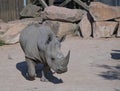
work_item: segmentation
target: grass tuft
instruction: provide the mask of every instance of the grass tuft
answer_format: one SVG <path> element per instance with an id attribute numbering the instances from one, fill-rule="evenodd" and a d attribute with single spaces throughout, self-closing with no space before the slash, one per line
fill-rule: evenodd
<path id="1" fill-rule="evenodd" d="M 5 42 L 1 40 L 0 41 L 0 46 L 6 45 L 5 44 Z"/>

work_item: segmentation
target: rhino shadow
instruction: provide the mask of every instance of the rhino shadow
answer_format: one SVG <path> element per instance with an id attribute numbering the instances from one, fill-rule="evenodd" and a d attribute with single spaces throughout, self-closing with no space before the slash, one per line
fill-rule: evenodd
<path id="1" fill-rule="evenodd" d="M 101 67 L 107 69 L 107 71 L 102 72 L 98 75 L 108 80 L 120 80 L 120 65 L 113 66 L 107 65 L 98 65 L 98 67 Z"/>
<path id="2" fill-rule="evenodd" d="M 21 62 L 16 64 L 16 68 L 20 71 L 23 77 L 27 80 L 28 80 L 26 75 L 27 71 L 27 65 L 25 61 L 23 61 Z"/>
<path id="3" fill-rule="evenodd" d="M 50 70 L 46 76 L 46 78 L 47 78 L 49 82 L 51 82 L 55 84 L 63 83 L 62 79 L 59 79 L 53 75 L 55 74 Z M 38 78 L 41 78 L 42 76 L 42 71 L 41 73 L 43 66 L 42 64 L 37 64 L 36 67 L 36 73 Z"/>
<path id="4" fill-rule="evenodd" d="M 120 50 L 113 50 L 111 51 L 115 51 L 111 53 L 111 58 L 114 59 L 119 60 L 120 58 Z"/>
<path id="5" fill-rule="evenodd" d="M 27 65 L 25 61 L 23 61 L 21 62 L 16 64 L 16 68 L 20 71 L 23 77 L 27 80 L 28 80 L 27 76 L 26 75 L 28 68 L 27 70 Z M 54 74 L 51 70 L 46 77 L 47 78 L 49 82 L 51 82 L 55 84 L 63 83 L 63 80 L 61 79 L 59 79 L 52 74 Z M 42 77 L 42 73 L 41 73 L 43 66 L 42 64 L 37 64 L 36 67 L 36 72 L 37 76 L 35 77 L 41 78 Z"/>

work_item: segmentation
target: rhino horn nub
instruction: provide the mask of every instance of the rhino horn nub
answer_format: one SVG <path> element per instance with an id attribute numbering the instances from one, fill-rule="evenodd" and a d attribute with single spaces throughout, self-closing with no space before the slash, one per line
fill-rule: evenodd
<path id="1" fill-rule="evenodd" d="M 67 66 L 69 61 L 70 55 L 70 49 L 67 55 L 63 60 L 62 63 L 63 61 L 63 66 Z"/>

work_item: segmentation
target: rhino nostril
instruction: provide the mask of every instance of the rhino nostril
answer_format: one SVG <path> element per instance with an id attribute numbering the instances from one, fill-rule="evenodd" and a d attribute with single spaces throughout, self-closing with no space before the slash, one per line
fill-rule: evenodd
<path id="1" fill-rule="evenodd" d="M 59 72 L 62 70 L 58 69 Z"/>
<path id="2" fill-rule="evenodd" d="M 61 71 L 62 70 L 58 68 L 57 71 Z"/>

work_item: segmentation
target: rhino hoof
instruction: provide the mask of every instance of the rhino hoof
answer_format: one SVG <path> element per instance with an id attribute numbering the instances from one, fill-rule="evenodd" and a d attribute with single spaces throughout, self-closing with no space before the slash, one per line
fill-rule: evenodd
<path id="1" fill-rule="evenodd" d="M 32 81 L 35 80 L 35 77 L 30 77 L 27 72 L 26 75 L 28 79 L 28 80 Z"/>
<path id="2" fill-rule="evenodd" d="M 35 77 L 29 77 L 28 79 L 31 81 L 35 80 Z"/>
<path id="3" fill-rule="evenodd" d="M 41 78 L 40 81 L 44 82 L 48 82 L 48 79 L 44 78 Z"/>

